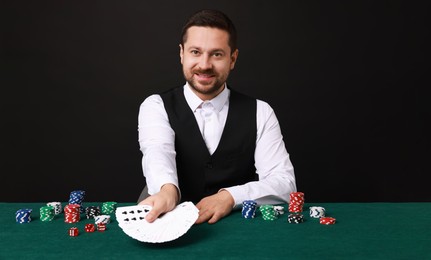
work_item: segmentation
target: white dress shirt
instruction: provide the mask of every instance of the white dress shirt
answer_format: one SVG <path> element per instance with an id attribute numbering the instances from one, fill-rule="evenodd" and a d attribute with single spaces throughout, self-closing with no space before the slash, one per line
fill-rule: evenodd
<path id="1" fill-rule="evenodd" d="M 236 186 L 223 188 L 231 194 L 238 208 L 244 200 L 255 200 L 259 205 L 284 203 L 288 202 L 290 193 L 296 191 L 296 185 L 293 167 L 285 146 L 278 121 L 272 108 L 265 101 L 257 100 L 257 110 L 256 114 L 257 126 L 255 157 L 255 165 L 259 180 Z M 139 143 L 143 156 L 142 161 L 143 173 L 146 178 L 149 194 L 156 194 L 164 184 L 171 183 L 179 187 L 176 169 L 175 133 L 171 127 L 160 95 L 150 95 L 141 105 L 138 118 Z M 226 87 L 219 95 L 203 104 L 202 100 L 193 93 L 189 86 L 185 83 L 184 88 L 185 98 L 196 118 L 200 131 L 204 136 L 204 128 L 205 114 L 202 106 L 209 102 L 215 108 L 217 120 L 221 126 L 219 131 L 211 134 L 210 140 L 205 140 L 211 154 L 215 149 L 220 141 L 222 130 L 225 124 L 228 112 L 230 90 Z"/>

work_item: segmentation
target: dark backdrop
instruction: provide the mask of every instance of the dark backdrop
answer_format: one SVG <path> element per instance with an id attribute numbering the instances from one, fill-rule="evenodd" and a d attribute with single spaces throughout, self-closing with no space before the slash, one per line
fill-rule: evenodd
<path id="1" fill-rule="evenodd" d="M 431 195 L 426 178 L 430 171 L 428 161 L 430 157 L 430 102 L 424 91 L 430 80 L 422 81 L 428 68 L 429 30 L 424 22 L 430 10 L 412 1 L 340 1 L 336 3 L 325 1 L 311 3 L 307 1 L 105 1 L 1 1 L 1 176 L 0 201 L 66 201 L 71 190 L 85 189 L 87 201 L 136 201 L 144 182 L 140 162 L 141 156 L 137 139 L 137 117 L 140 104 L 149 95 L 184 83 L 179 62 L 179 40 L 182 24 L 191 13 L 202 8 L 215 8 L 223 10 L 232 18 L 239 32 L 239 61 L 228 82 L 233 88 L 266 101 L 272 105 L 280 122 L 288 151 L 295 167 L 298 189 L 306 193 L 306 200 L 315 202 L 362 201 L 430 201 Z"/>

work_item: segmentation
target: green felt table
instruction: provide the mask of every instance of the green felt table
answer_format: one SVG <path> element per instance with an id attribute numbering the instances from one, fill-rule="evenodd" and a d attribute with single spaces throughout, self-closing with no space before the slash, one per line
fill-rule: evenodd
<path id="1" fill-rule="evenodd" d="M 176 258 L 181 259 L 431 259 L 431 203 L 305 203 L 304 210 L 305 222 L 300 224 L 288 224 L 286 214 L 274 221 L 263 220 L 259 214 L 253 219 L 243 219 L 240 211 L 236 211 L 216 224 L 206 224 L 194 225 L 186 234 L 174 241 L 159 244 L 143 243 L 128 237 L 119 227 L 114 214 L 105 232 L 85 233 L 84 224 L 95 222 L 86 218 L 83 213 L 80 222 L 72 224 L 64 223 L 64 215 L 58 215 L 52 222 L 42 222 L 39 218 L 39 209 L 45 203 L 0 203 L 0 259 L 172 259 Z M 317 219 L 310 218 L 308 214 L 308 206 L 322 206 L 326 208 L 327 215 L 335 217 L 338 222 L 334 225 L 321 225 Z M 15 212 L 22 208 L 33 208 L 31 223 L 20 224 L 15 222 Z M 78 227 L 80 234 L 76 237 L 69 237 L 68 229 L 73 226 Z M 102 203 L 85 203 L 85 206 L 101 206 Z M 119 203 L 118 206 L 134 205 L 131 203 Z"/>

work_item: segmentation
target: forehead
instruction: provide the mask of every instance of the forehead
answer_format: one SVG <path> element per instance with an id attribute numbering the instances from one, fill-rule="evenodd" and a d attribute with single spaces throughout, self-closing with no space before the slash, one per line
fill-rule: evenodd
<path id="1" fill-rule="evenodd" d="M 225 31 L 217 28 L 207 27 L 193 26 L 189 28 L 188 27 L 186 41 L 184 42 L 185 48 L 191 47 L 206 48 L 210 49 L 219 48 L 223 49 L 227 48 L 230 49 L 229 44 L 229 34 Z"/>

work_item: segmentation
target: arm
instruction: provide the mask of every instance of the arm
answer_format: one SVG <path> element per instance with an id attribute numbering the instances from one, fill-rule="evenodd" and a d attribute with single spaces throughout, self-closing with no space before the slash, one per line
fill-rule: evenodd
<path id="1" fill-rule="evenodd" d="M 244 200 L 254 200 L 259 204 L 275 204 L 288 202 L 290 193 L 296 191 L 296 182 L 293 167 L 285 146 L 278 121 L 272 108 L 265 102 L 258 100 L 257 107 L 257 134 L 255 156 L 255 166 L 260 179 L 254 182 L 250 182 L 243 185 L 225 188 L 232 196 L 235 202 L 235 206 L 239 207 Z"/>
<path id="2" fill-rule="evenodd" d="M 143 102 L 140 108 L 138 119 L 139 143 L 142 154 L 142 169 L 147 182 L 148 190 L 150 196 L 138 204 L 152 205 L 153 209 L 147 216 L 147 220 L 152 223 L 160 214 L 170 211 L 175 207 L 179 200 L 178 178 L 176 173 L 175 150 L 174 142 L 175 138 L 174 132 L 170 126 L 168 118 L 164 108 L 162 98 L 158 95 L 152 95 Z"/>
<path id="3" fill-rule="evenodd" d="M 197 223 L 208 221 L 209 224 L 214 223 L 231 212 L 234 206 L 241 207 L 243 200 L 256 200 L 258 204 L 275 204 L 288 202 L 290 193 L 296 190 L 294 171 L 285 146 L 278 121 L 272 108 L 266 103 L 258 100 L 257 107 L 257 134 L 255 156 L 255 165 L 259 177 L 259 181 L 250 182 L 243 185 L 228 187 L 211 196 L 203 198 L 197 205 L 200 211 Z"/>

